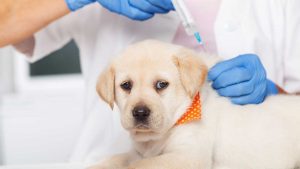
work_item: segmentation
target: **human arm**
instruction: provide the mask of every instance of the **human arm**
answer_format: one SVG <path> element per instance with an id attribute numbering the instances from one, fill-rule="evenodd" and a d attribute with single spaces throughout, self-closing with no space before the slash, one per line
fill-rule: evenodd
<path id="1" fill-rule="evenodd" d="M 20 43 L 20 42 L 25 40 L 31 38 L 33 34 L 47 25 L 53 21 L 69 13 L 70 11 L 67 6 L 64 0 L 20 0 L 16 1 L 10 0 L 1 0 L 0 11 L 0 47 L 3 47 L 7 45 Z"/>
<path id="2" fill-rule="evenodd" d="M 268 79 L 267 78 L 266 72 L 258 56 L 253 54 L 247 54 L 245 55 L 241 55 L 235 58 L 221 62 L 215 65 L 209 72 L 208 77 L 211 82 L 212 80 L 212 87 L 222 96 L 229 97 L 233 103 L 242 105 L 249 104 L 258 104 L 264 101 L 265 98 L 269 95 L 278 94 L 279 90 L 274 82 Z"/>
<path id="3" fill-rule="evenodd" d="M 12 44 L 16 44 L 21 42 L 25 40 L 32 39 L 32 35 L 36 32 L 44 27 L 53 21 L 67 14 L 71 11 L 75 11 L 83 7 L 97 1 L 95 0 L 23 0 L 14 1 L 12 0 L 2 0 L 0 8 L 0 47 Z M 149 19 L 157 13 L 166 13 L 174 9 L 171 0 L 121 0 L 123 1 L 115 0 L 97 0 L 101 5 L 111 11 L 135 20 L 144 20 Z"/>

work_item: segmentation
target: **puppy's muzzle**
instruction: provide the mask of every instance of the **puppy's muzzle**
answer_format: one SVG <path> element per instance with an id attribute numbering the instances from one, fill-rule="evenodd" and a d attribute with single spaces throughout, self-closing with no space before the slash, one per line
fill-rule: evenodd
<path id="1" fill-rule="evenodd" d="M 150 115 L 151 111 L 147 106 L 143 105 L 141 105 L 134 107 L 134 109 L 132 111 L 132 115 L 137 123 L 146 123 Z"/>

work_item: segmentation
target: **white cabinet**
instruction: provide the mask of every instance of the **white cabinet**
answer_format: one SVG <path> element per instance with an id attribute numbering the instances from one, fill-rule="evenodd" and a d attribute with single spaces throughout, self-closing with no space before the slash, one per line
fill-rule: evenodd
<path id="1" fill-rule="evenodd" d="M 0 122 L 0 134 L 1 139 L 0 142 L 2 154 L 2 163 L 12 165 L 20 164 L 31 164 L 54 163 L 60 163 L 67 162 L 71 154 L 74 149 L 80 132 L 83 112 L 83 95 L 81 91 L 75 91 L 58 90 L 52 91 L 35 93 L 7 95 L 3 98 Z"/>
<path id="2" fill-rule="evenodd" d="M 63 163 L 68 161 L 72 152 L 73 152 L 80 133 L 84 112 L 83 107 L 84 97 L 83 93 L 84 89 L 84 81 L 78 70 L 79 69 L 79 55 L 74 43 L 61 50 L 56 52 L 48 56 L 49 62 L 42 61 L 42 64 L 38 64 L 32 67 L 26 61 L 24 55 L 13 51 L 11 47 L 0 49 L 0 164 L 7 164 L 11 165 L 26 164 Z M 51 73 L 47 75 L 37 72 L 40 71 L 51 70 L 56 72 L 59 66 L 60 74 Z M 70 68 L 75 69 L 73 65 L 77 65 L 76 71 L 69 71 Z"/>

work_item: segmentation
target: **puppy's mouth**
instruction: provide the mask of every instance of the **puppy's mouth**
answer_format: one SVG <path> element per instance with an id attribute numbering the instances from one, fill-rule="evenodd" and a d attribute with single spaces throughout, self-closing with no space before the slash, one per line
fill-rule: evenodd
<path id="1" fill-rule="evenodd" d="M 134 128 L 135 131 L 138 132 L 151 132 L 152 130 L 150 128 L 147 124 L 139 123 L 141 124 L 137 124 Z"/>

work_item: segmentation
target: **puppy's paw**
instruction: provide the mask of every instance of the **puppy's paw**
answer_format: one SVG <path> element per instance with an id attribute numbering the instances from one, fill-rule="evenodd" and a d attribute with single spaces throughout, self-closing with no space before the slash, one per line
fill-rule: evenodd
<path id="1" fill-rule="evenodd" d="M 133 165 L 126 168 L 127 169 L 157 169 L 150 166 L 144 165 L 146 166 L 137 166 Z"/>
<path id="2" fill-rule="evenodd" d="M 86 168 L 88 169 L 127 169 L 129 159 L 128 161 L 128 154 L 126 153 L 124 154 L 122 154 L 116 155 L 105 160 L 104 160 L 97 165 Z"/>
<path id="3" fill-rule="evenodd" d="M 99 164 L 97 165 L 91 166 L 86 169 L 118 169 L 107 165 Z"/>
<path id="4" fill-rule="evenodd" d="M 131 166 L 133 167 L 129 167 L 125 169 L 155 169 L 157 168 L 147 167 L 148 166 L 141 167 L 137 167 Z"/>
<path id="5" fill-rule="evenodd" d="M 127 168 L 121 167 L 119 167 L 107 165 L 99 164 L 101 165 L 97 165 L 86 168 L 89 169 L 125 169 Z"/>
<path id="6" fill-rule="evenodd" d="M 96 166 L 92 166 L 87 168 L 88 169 L 109 169 L 103 166 L 97 165 Z"/>

